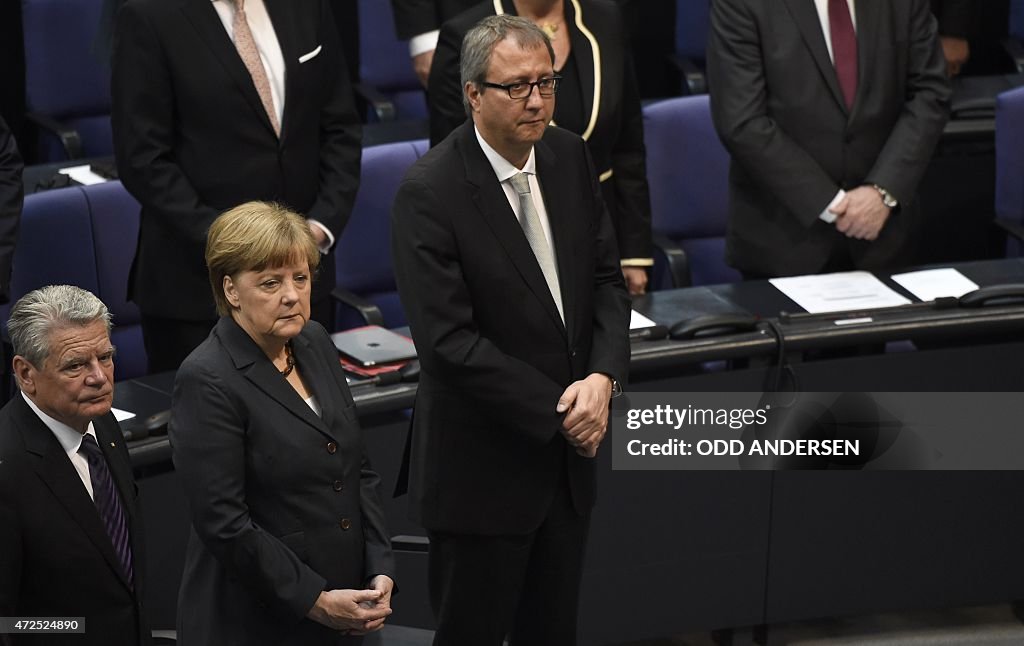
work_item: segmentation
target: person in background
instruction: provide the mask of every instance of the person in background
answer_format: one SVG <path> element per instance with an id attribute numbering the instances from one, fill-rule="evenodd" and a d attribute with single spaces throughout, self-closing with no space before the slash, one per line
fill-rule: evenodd
<path id="1" fill-rule="evenodd" d="M 948 118 L 951 91 L 934 18 L 926 0 L 886 3 L 863 0 L 818 0 L 798 3 L 756 0 L 713 0 L 707 62 L 711 109 L 717 132 L 731 155 L 726 261 L 749 278 L 834 272 L 853 269 L 886 270 L 914 263 L 921 229 L 921 211 L 914 196 Z"/>
<path id="2" fill-rule="evenodd" d="M 310 319 L 310 297 L 320 254 L 306 219 L 282 206 L 254 201 L 229 210 L 212 223 L 206 248 L 209 281 L 221 317 L 208 337 L 182 364 L 175 381 L 169 427 L 174 462 L 191 508 L 192 523 L 178 603 L 178 641 L 189 646 L 218 646 L 229 644 L 296 646 L 358 644 L 362 634 L 381 628 L 389 612 L 395 567 L 378 491 L 380 479 L 369 465 L 352 399 L 333 344 L 323 327 Z"/>
<path id="3" fill-rule="evenodd" d="M 428 87 L 432 146 L 437 144 L 467 119 L 460 80 L 460 51 L 464 35 L 484 17 L 499 14 L 518 15 L 534 22 L 549 35 L 555 54 L 555 74 L 561 77 L 553 123 L 581 136 L 586 141 L 601 181 L 604 197 L 614 225 L 624 278 L 630 294 L 645 293 L 649 268 L 653 265 L 650 197 L 647 183 L 642 113 L 628 41 L 619 7 L 610 0 L 486 0 L 442 25 Z"/>
<path id="4" fill-rule="evenodd" d="M 110 340 L 111 316 L 106 306 L 90 292 L 74 286 L 60 285 L 37 289 L 20 298 L 12 307 L 7 326 L 14 353 L 13 372 L 19 391 L 0 411 L 0 617 L 84 618 L 84 634 L 0 634 L 0 644 L 7 646 L 45 643 L 52 646 L 147 646 L 151 641 L 144 605 L 145 581 L 143 525 L 127 446 L 111 411 L 114 385 L 114 348 Z"/>
<path id="5" fill-rule="evenodd" d="M 23 163 L 13 136 L 4 120 L 0 116 L 0 304 L 9 302 L 10 294 L 10 281 L 14 251 L 23 205 L 24 191 L 22 177 Z M 0 361 L 4 357 L 0 351 Z"/>
<path id="6" fill-rule="evenodd" d="M 118 173 L 125 187 L 142 205 L 138 245 L 129 280 L 129 296 L 139 307 L 150 372 L 173 370 L 207 335 L 217 319 L 202 260 L 207 228 L 221 212 L 251 199 L 281 202 L 305 217 L 325 260 L 312 298 L 313 318 L 332 329 L 334 260 L 330 252 L 350 214 L 359 182 L 361 128 L 328 0 L 292 0 L 285 2 L 254 0 L 132 0 L 117 10 L 112 77 L 112 121 Z"/>

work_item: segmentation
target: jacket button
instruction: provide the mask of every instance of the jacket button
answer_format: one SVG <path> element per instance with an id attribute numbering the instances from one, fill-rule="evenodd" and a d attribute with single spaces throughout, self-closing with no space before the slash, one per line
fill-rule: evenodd
<path id="1" fill-rule="evenodd" d="M 342 481 L 340 480 L 335 480 L 333 484 L 333 488 L 335 492 L 340 492 L 343 490 L 344 486 Z"/>
<path id="2" fill-rule="evenodd" d="M 337 450 L 337 446 L 335 442 L 332 441 L 327 443 L 326 448 L 327 452 L 332 455 L 336 453 Z"/>
<path id="3" fill-rule="evenodd" d="M 340 528 L 345 531 L 349 530 L 351 526 L 351 521 L 347 518 L 342 518 L 339 523 Z"/>

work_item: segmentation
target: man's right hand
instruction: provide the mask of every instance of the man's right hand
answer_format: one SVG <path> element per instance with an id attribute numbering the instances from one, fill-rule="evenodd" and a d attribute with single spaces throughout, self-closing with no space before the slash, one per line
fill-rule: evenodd
<path id="1" fill-rule="evenodd" d="M 423 87 L 427 88 L 430 71 L 435 50 L 428 51 L 412 57 L 412 62 L 415 73 Z"/>
<path id="2" fill-rule="evenodd" d="M 834 207 L 829 209 L 838 216 L 835 225 L 840 232 L 850 238 L 872 241 L 877 238 L 891 213 L 891 209 L 884 204 L 878 191 L 873 186 L 861 186 L 847 192 L 844 198 Z"/>
<path id="3" fill-rule="evenodd" d="M 386 617 L 392 613 L 390 606 L 374 605 L 382 596 L 381 590 L 366 590 L 336 589 L 322 591 L 314 605 L 307 614 L 307 617 L 333 629 L 341 631 L 365 631 L 368 624 Z"/>

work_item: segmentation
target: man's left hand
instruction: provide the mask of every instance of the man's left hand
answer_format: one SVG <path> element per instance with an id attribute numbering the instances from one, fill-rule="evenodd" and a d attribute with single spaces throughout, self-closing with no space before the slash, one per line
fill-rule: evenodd
<path id="1" fill-rule="evenodd" d="M 877 238 L 891 213 L 891 209 L 883 204 L 880 193 L 873 186 L 861 186 L 847 192 L 845 196 L 836 206 L 831 209 L 838 216 L 835 225 L 840 232 L 851 238 L 873 241 Z"/>
<path id="2" fill-rule="evenodd" d="M 612 392 L 612 380 L 606 375 L 594 372 L 582 380 L 574 382 L 564 392 L 558 402 L 556 409 L 557 413 L 567 413 L 563 421 L 562 433 L 570 443 L 577 448 L 577 453 L 586 457 L 594 457 L 598 447 L 606 432 L 609 412 L 609 403 Z"/>
<path id="3" fill-rule="evenodd" d="M 328 243 L 328 239 L 323 229 L 319 226 L 310 222 L 308 225 L 317 246 L 320 250 Z"/>
<path id="4" fill-rule="evenodd" d="M 645 293 L 648 281 L 647 270 L 642 267 L 624 266 L 622 271 L 626 286 L 630 295 L 641 295 Z"/>

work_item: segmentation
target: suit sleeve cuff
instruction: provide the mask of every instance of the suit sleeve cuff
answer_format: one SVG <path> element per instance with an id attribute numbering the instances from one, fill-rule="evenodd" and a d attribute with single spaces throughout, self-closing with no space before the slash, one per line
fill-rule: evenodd
<path id="1" fill-rule="evenodd" d="M 439 30 L 434 30 L 412 37 L 409 41 L 409 49 L 410 57 L 413 58 L 427 52 L 435 50 L 439 37 Z"/>
<path id="2" fill-rule="evenodd" d="M 819 214 L 818 218 L 828 224 L 832 224 L 837 220 L 837 215 L 832 210 L 845 196 L 846 194 L 844 190 L 840 189 L 836 195 L 826 208 Z"/>
<path id="3" fill-rule="evenodd" d="M 332 232 L 324 225 L 318 221 L 313 219 L 308 219 L 307 222 L 311 225 L 316 227 L 324 233 L 327 239 L 325 243 L 319 247 L 319 251 L 323 254 L 327 254 L 334 245 L 335 243 L 335 238 Z"/>
<path id="4" fill-rule="evenodd" d="M 620 260 L 621 267 L 649 267 L 653 266 L 654 262 L 653 258 L 625 258 Z"/>

